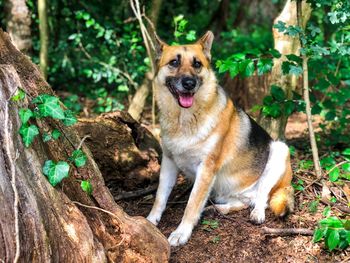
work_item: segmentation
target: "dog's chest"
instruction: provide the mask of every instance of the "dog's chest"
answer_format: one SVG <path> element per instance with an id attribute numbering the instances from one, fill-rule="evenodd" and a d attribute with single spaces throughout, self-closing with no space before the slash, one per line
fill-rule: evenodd
<path id="1" fill-rule="evenodd" d="M 200 140 L 196 137 L 163 138 L 163 144 L 169 152 L 172 158 L 180 170 L 188 177 L 194 181 L 197 170 L 199 166 L 207 157 L 210 152 L 214 150 L 217 142 L 217 135 L 212 135 L 204 140 Z"/>

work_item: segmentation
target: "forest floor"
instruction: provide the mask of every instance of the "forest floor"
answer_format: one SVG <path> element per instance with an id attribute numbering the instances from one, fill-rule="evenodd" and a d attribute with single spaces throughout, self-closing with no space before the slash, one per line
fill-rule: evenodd
<path id="1" fill-rule="evenodd" d="M 261 225 L 254 225 L 249 220 L 250 209 L 232 213 L 226 216 L 221 215 L 214 211 L 203 215 L 200 222 L 195 228 L 189 241 L 186 245 L 178 247 L 172 249 L 170 262 L 228 262 L 350 262 L 350 249 L 340 252 L 329 252 L 324 249 L 324 244 L 320 243 L 314 244 L 311 236 L 294 235 L 290 236 L 274 236 L 263 233 L 262 227 L 277 228 L 300 228 L 315 229 L 318 221 L 323 218 L 322 214 L 326 206 L 320 202 L 312 209 L 310 205 L 315 201 L 321 190 L 319 184 L 310 184 L 314 179 L 312 172 L 300 169 L 299 164 L 301 160 L 311 158 L 307 141 L 305 116 L 297 115 L 290 118 L 287 128 L 287 135 L 288 143 L 296 148 L 296 153 L 292 158 L 295 184 L 300 178 L 305 186 L 309 186 L 305 190 L 300 192 L 296 191 L 294 213 L 283 219 L 275 218 L 268 209 L 265 223 Z M 181 175 L 173 192 L 169 199 L 168 207 L 164 213 L 159 225 L 159 228 L 164 235 L 168 236 L 174 231 L 181 220 L 190 192 L 190 184 Z M 147 216 L 154 200 L 154 194 L 135 199 L 118 202 L 128 214 L 133 215 Z M 345 216 L 334 206 L 332 210 L 333 215 Z M 315 126 L 319 126 L 316 121 Z"/>

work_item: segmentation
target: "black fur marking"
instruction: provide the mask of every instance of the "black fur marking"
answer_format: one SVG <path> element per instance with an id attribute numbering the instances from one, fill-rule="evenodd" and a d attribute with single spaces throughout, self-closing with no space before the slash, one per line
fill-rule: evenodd
<path id="1" fill-rule="evenodd" d="M 262 173 L 267 163 L 270 151 L 270 144 L 273 140 L 268 133 L 251 118 L 248 114 L 244 113 L 248 116 L 250 122 L 251 128 L 249 134 L 247 135 L 248 137 L 249 149 L 255 151 L 254 165 L 256 169 L 260 173 Z"/>

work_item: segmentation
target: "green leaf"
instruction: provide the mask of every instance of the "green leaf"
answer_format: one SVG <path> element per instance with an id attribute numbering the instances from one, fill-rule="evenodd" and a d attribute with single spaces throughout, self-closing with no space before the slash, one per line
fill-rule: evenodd
<path id="1" fill-rule="evenodd" d="M 281 54 L 278 50 L 274 49 L 270 49 L 269 52 L 274 58 L 280 58 L 281 56 Z"/>
<path id="2" fill-rule="evenodd" d="M 239 63 L 237 62 L 231 62 L 229 65 L 229 69 L 228 67 L 229 71 L 230 77 L 233 78 L 238 75 L 240 71 L 239 68 Z"/>
<path id="3" fill-rule="evenodd" d="M 22 124 L 26 124 L 31 117 L 33 117 L 33 112 L 29 109 L 21 108 L 19 111 L 19 116 L 21 120 Z"/>
<path id="4" fill-rule="evenodd" d="M 338 230 L 332 229 L 330 229 L 327 237 L 327 243 L 326 241 L 327 246 L 329 249 L 331 251 L 336 248 L 340 241 L 339 234 Z"/>
<path id="5" fill-rule="evenodd" d="M 82 180 L 81 182 L 81 186 L 82 190 L 88 194 L 89 195 L 91 195 L 93 190 L 92 186 L 90 182 L 85 180 Z"/>
<path id="6" fill-rule="evenodd" d="M 22 89 L 18 88 L 15 94 L 15 96 L 14 94 L 11 98 L 12 101 L 16 102 L 24 99 L 26 94 L 25 93 Z"/>
<path id="7" fill-rule="evenodd" d="M 346 172 L 350 172 L 350 163 L 345 163 L 342 165 L 342 169 Z"/>
<path id="8" fill-rule="evenodd" d="M 85 154 L 84 154 L 82 150 L 78 149 L 80 150 L 77 150 L 73 151 L 72 156 L 70 158 L 75 164 L 77 167 L 81 167 L 85 165 L 87 160 L 87 158 Z"/>
<path id="9" fill-rule="evenodd" d="M 59 161 L 57 164 L 51 160 L 47 160 L 44 165 L 43 168 L 43 174 L 47 176 L 49 181 L 52 186 L 56 186 L 59 183 L 65 178 L 69 176 L 69 165 L 68 163 L 63 161 Z"/>
<path id="10" fill-rule="evenodd" d="M 59 104 L 58 99 L 54 97 L 48 97 L 43 103 L 38 105 L 39 113 L 41 116 L 46 117 L 51 117 L 57 119 L 64 119 L 65 117 L 64 112 L 63 110 Z"/>
<path id="11" fill-rule="evenodd" d="M 334 170 L 333 168 L 329 174 L 329 177 L 331 182 L 334 182 L 338 180 L 340 174 L 340 170 L 339 167 L 335 167 Z"/>
<path id="12" fill-rule="evenodd" d="M 350 148 L 346 148 L 342 153 L 342 155 L 350 156 Z"/>
<path id="13" fill-rule="evenodd" d="M 295 103 L 291 100 L 289 100 L 285 102 L 284 107 L 284 112 L 286 116 L 288 116 L 292 114 L 295 109 Z"/>
<path id="14" fill-rule="evenodd" d="M 273 25 L 273 29 L 274 28 L 278 29 L 278 32 L 284 32 L 286 29 L 286 23 L 281 21 L 278 21 L 278 23 Z"/>
<path id="15" fill-rule="evenodd" d="M 52 138 L 51 134 L 45 132 L 42 137 L 44 142 L 47 142 L 51 140 Z"/>
<path id="16" fill-rule="evenodd" d="M 56 140 L 60 137 L 61 133 L 59 130 L 55 129 L 54 129 L 51 134 L 53 139 Z"/>
<path id="17" fill-rule="evenodd" d="M 317 228 L 314 232 L 313 237 L 313 241 L 314 243 L 318 242 L 322 239 L 324 231 L 323 229 Z"/>
<path id="18" fill-rule="evenodd" d="M 251 60 L 247 60 L 241 63 L 241 66 L 242 64 L 241 69 L 242 74 L 244 77 L 248 77 L 250 76 L 254 73 L 255 69 L 254 62 Z"/>
<path id="19" fill-rule="evenodd" d="M 22 125 L 19 131 L 20 134 L 22 138 L 23 142 L 25 146 L 25 147 L 29 147 L 29 146 L 33 141 L 34 139 L 39 133 L 38 127 L 35 125 L 29 125 L 31 126 L 26 125 Z"/>
<path id="20" fill-rule="evenodd" d="M 77 121 L 77 120 L 72 111 L 68 110 L 67 110 L 64 112 L 65 118 L 63 119 L 63 123 L 67 126 L 69 126 L 74 125 Z"/>
<path id="21" fill-rule="evenodd" d="M 309 208 L 309 212 L 313 214 L 315 214 L 317 212 L 317 208 L 319 204 L 319 200 L 315 200 L 311 202 L 310 201 Z"/>
<path id="22" fill-rule="evenodd" d="M 285 100 L 286 98 L 285 92 L 284 92 L 282 88 L 275 85 L 272 85 L 271 88 L 271 94 L 277 101 L 281 102 Z"/>
<path id="23" fill-rule="evenodd" d="M 265 59 L 261 58 L 261 60 L 260 58 L 257 64 L 258 71 L 258 75 L 262 75 L 267 72 L 268 72 L 272 69 L 272 65 L 273 65 L 272 59 Z"/>
<path id="24" fill-rule="evenodd" d="M 37 104 L 41 104 L 43 103 L 50 98 L 52 98 L 56 99 L 56 100 L 58 104 L 59 99 L 56 97 L 52 96 L 48 94 L 41 94 L 39 95 L 32 100 L 32 103 Z"/>

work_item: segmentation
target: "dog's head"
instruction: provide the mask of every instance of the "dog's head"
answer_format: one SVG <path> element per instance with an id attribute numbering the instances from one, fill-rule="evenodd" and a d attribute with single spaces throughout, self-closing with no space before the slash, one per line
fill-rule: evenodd
<path id="1" fill-rule="evenodd" d="M 158 70 L 156 80 L 160 89 L 165 89 L 169 92 L 182 108 L 190 108 L 194 102 L 196 93 L 200 90 L 202 85 L 207 82 L 207 80 L 211 75 L 210 61 L 211 59 L 210 51 L 214 37 L 212 32 L 210 30 L 196 42 L 194 44 L 173 46 L 168 45 L 156 37 L 157 42 L 156 53 Z"/>

